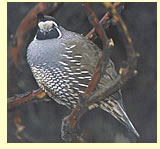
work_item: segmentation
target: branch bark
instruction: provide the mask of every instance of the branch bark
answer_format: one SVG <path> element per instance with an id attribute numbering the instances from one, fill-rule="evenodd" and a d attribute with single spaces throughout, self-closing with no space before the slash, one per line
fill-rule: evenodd
<path id="1" fill-rule="evenodd" d="M 106 30 L 108 28 L 110 24 L 110 20 L 109 15 L 110 17 L 110 13 L 108 10 L 104 16 L 103 16 L 99 22 L 102 26 L 105 26 Z M 97 36 L 96 37 L 95 27 L 93 28 L 92 29 L 86 36 L 86 38 L 90 39 L 91 40 L 96 38 Z M 120 6 L 120 2 L 115 2 L 113 5 L 114 8 L 118 8 L 116 7 Z"/>
<path id="2" fill-rule="evenodd" d="M 78 141 L 78 137 L 75 130 L 78 122 L 83 115 L 88 109 L 88 98 L 96 87 L 96 86 L 100 79 L 103 75 L 103 71 L 106 70 L 106 67 L 108 63 L 111 53 L 110 47 L 112 46 L 112 41 L 108 39 L 108 38 L 101 24 L 100 24 L 96 15 L 92 8 L 90 3 L 86 3 L 85 6 L 87 15 L 88 15 L 89 20 L 93 26 L 95 30 L 99 36 L 101 40 L 103 45 L 103 49 L 102 54 L 96 66 L 96 70 L 91 79 L 91 80 L 88 85 L 88 88 L 86 89 L 84 97 L 82 97 L 80 98 L 80 102 L 72 112 L 69 116 L 65 117 L 62 123 L 62 127 L 61 125 L 63 131 L 61 131 L 62 139 L 63 139 L 67 142 L 71 142 L 77 138 L 77 142 Z M 66 128 L 68 129 L 65 129 Z"/>
<path id="3" fill-rule="evenodd" d="M 118 14 L 116 10 L 112 5 L 111 3 L 104 3 L 107 8 L 109 9 L 109 13 L 111 14 L 112 18 L 112 22 L 114 22 L 117 26 L 118 30 L 121 34 L 122 38 L 123 38 L 125 47 L 126 47 L 127 57 L 127 66 L 121 66 L 119 73 L 120 73 L 110 86 L 107 86 L 100 90 L 92 92 L 93 90 L 90 89 L 89 85 L 87 90 L 91 90 L 90 91 L 88 95 L 87 92 L 85 94 L 85 101 L 82 97 L 81 101 L 83 101 L 82 106 L 81 104 L 76 107 L 69 116 L 65 118 L 65 122 L 66 120 L 68 122 L 67 127 L 70 128 L 70 127 L 73 129 L 69 129 L 75 133 L 74 129 L 77 123 L 83 115 L 84 114 L 84 110 L 83 109 L 94 103 L 104 99 L 108 96 L 112 94 L 121 88 L 128 80 L 130 78 L 134 75 L 135 75 L 135 69 L 137 61 L 137 57 L 140 54 L 136 54 L 132 41 L 130 37 L 126 26 L 119 14 Z M 101 59 L 100 57 L 101 65 L 102 66 L 107 66 L 108 61 L 110 57 L 110 50 L 108 53 L 106 52 L 109 48 L 108 39 L 104 34 L 103 29 L 100 25 L 97 20 L 97 18 L 89 3 L 87 3 L 86 6 L 87 9 L 90 14 L 90 19 L 92 23 L 95 27 L 96 32 L 97 32 L 101 39 L 103 44 L 103 53 Z M 93 89 L 95 88 L 97 83 L 100 78 L 99 69 L 98 69 L 97 73 L 99 74 L 94 74 L 91 80 L 91 82 L 93 81 Z M 74 136 L 75 139 L 76 134 L 69 136 L 66 141 L 72 141 L 72 138 L 68 138 Z M 95 75 L 96 81 L 93 80 L 94 75 Z M 91 92 L 93 94 L 90 96 Z M 106 58 L 106 59 L 103 58 L 107 57 Z M 107 55 L 104 54 L 109 54 Z M 72 133 L 71 131 L 70 134 Z"/>
<path id="4" fill-rule="evenodd" d="M 49 99 L 47 97 L 46 93 L 41 90 L 42 89 L 38 89 L 36 90 L 31 91 L 33 92 L 28 92 L 24 94 L 18 95 L 14 97 L 11 97 L 7 99 L 7 108 L 9 109 L 13 108 L 18 105 L 23 104 L 27 102 L 33 102 L 44 101 L 48 101 Z"/>

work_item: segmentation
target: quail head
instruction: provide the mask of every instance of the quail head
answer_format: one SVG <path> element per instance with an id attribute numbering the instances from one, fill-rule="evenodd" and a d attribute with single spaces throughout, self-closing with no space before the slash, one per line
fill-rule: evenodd
<path id="1" fill-rule="evenodd" d="M 101 55 L 102 50 L 91 41 L 85 38 L 84 36 L 74 32 L 69 31 L 60 26 L 57 22 L 53 17 L 44 15 L 40 13 L 38 15 L 37 32 L 33 41 L 29 45 L 27 51 L 27 60 L 34 77 L 36 80 L 40 88 L 41 88 L 54 100 L 58 103 L 64 105 L 70 109 L 74 108 L 80 99 L 80 95 L 84 94 L 90 80 L 92 76 L 96 69 L 96 65 Z M 109 113 L 120 122 L 126 126 L 127 128 L 137 136 L 140 136 L 129 119 L 124 109 L 123 104 L 121 91 L 120 90 L 115 93 L 109 97 L 102 101 L 97 102 L 87 108 L 90 110 L 94 108 L 100 108 Z M 100 89 L 109 84 L 115 79 L 117 75 L 113 62 L 110 59 L 107 68 L 103 76 L 97 85 L 96 90 Z"/>

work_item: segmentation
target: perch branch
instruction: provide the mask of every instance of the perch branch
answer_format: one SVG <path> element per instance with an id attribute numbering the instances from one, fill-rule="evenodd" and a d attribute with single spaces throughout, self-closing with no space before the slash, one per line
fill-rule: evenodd
<path id="1" fill-rule="evenodd" d="M 92 77 L 90 82 L 89 83 L 87 90 L 85 92 L 85 98 L 88 98 L 93 90 L 95 89 L 97 84 L 100 79 L 100 77 L 103 73 L 104 67 L 108 65 L 107 64 L 109 60 L 111 54 L 111 50 L 110 49 L 111 45 L 113 45 L 113 44 L 112 40 L 108 40 L 108 38 L 101 24 L 100 24 L 94 11 L 92 10 L 91 5 L 90 3 L 86 3 L 86 9 L 88 16 L 89 19 L 92 24 L 93 25 L 101 40 L 103 45 L 103 49 L 102 54 L 96 66 L 96 70 Z"/>
<path id="2" fill-rule="evenodd" d="M 47 101 L 45 100 L 49 101 L 47 99 L 46 95 L 47 96 L 45 92 L 44 92 L 40 89 L 36 89 L 38 90 L 32 90 L 34 91 L 30 92 L 24 94 L 18 95 L 14 97 L 11 97 L 7 99 L 7 108 L 10 109 L 20 104 L 22 104 L 28 102 L 44 101 Z"/>
<path id="3" fill-rule="evenodd" d="M 132 41 L 128 33 L 127 28 L 125 24 L 119 15 L 116 10 L 112 5 L 111 3 L 105 3 L 105 5 L 108 9 L 109 7 L 109 12 L 111 15 L 113 19 L 112 20 L 117 26 L 118 30 L 121 34 L 124 41 L 124 44 L 126 48 L 127 54 L 127 67 L 121 66 L 120 70 L 119 71 L 120 74 L 117 77 L 112 83 L 109 87 L 107 86 L 100 90 L 92 92 L 93 91 L 92 89 L 90 93 L 93 95 L 89 96 L 90 94 L 84 96 L 89 98 L 85 100 L 84 105 L 87 107 L 98 101 L 103 100 L 108 96 L 112 94 L 116 91 L 120 89 L 128 80 L 130 78 L 134 75 L 136 65 L 137 61 L 137 56 L 140 54 L 136 54 L 135 50 L 134 50 Z M 80 106 L 77 105 L 77 106 L 72 112 L 65 120 L 69 120 L 68 119 L 70 120 L 68 121 L 72 127 L 72 131 L 76 125 L 76 124 L 80 119 L 83 114 L 83 110 L 81 110 Z M 99 28 L 96 30 L 100 37 L 102 41 L 104 50 L 103 52 L 105 52 L 105 48 L 109 45 L 103 43 L 105 42 L 103 41 L 107 41 L 105 36 L 103 36 L 103 32 L 98 31 L 101 30 L 100 26 L 98 26 L 98 23 L 96 17 L 93 12 L 91 8 L 89 3 L 87 3 L 86 6 L 87 10 L 92 14 L 90 20 L 91 18 L 91 22 L 97 24 L 95 27 Z M 101 56 L 103 64 L 106 62 L 107 65 L 108 58 L 110 57 L 110 52 L 109 55 L 106 59 L 106 61 L 102 59 L 104 58 L 102 57 Z M 98 82 L 97 79 L 95 84 L 93 83 L 95 85 L 93 88 L 96 86 L 97 81 Z M 77 117 L 77 119 L 75 119 L 75 115 L 79 115 Z M 98 74 L 98 79 L 99 81 L 100 76 Z M 69 139 L 72 140 L 72 138 Z M 75 132 L 74 130 L 73 133 Z"/>
<path id="4" fill-rule="evenodd" d="M 96 70 L 92 77 L 90 83 L 89 81 L 88 87 L 85 92 L 85 97 L 81 97 L 80 100 L 80 105 L 77 105 L 76 107 L 69 116 L 65 117 L 62 124 L 62 130 L 64 131 L 61 131 L 62 135 L 62 137 L 66 142 L 70 142 L 74 140 L 77 137 L 75 131 L 76 133 L 75 128 L 77 123 L 83 115 L 87 110 L 86 105 L 83 103 L 86 103 L 86 100 L 90 95 L 96 87 L 96 86 L 100 79 L 103 74 L 103 72 L 108 63 L 111 53 L 110 47 L 113 45 L 112 40 L 109 40 L 102 26 L 99 22 L 95 13 L 92 9 L 90 3 L 86 3 L 85 8 L 86 6 L 86 10 L 89 20 L 94 27 L 96 32 L 97 32 L 101 40 L 103 45 L 103 49 L 102 54 L 96 66 Z M 68 129 L 63 129 L 63 128 L 67 128 Z"/>

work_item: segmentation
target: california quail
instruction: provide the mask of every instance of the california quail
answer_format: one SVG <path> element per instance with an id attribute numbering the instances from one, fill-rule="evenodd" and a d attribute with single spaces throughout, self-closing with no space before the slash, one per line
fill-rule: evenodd
<path id="1" fill-rule="evenodd" d="M 101 54 L 102 50 L 91 41 L 87 39 L 82 35 L 67 30 L 60 26 L 57 22 L 53 17 L 44 15 L 40 13 L 38 16 L 38 27 L 37 32 L 33 41 L 29 45 L 27 51 L 27 60 L 33 74 L 40 88 L 41 88 L 53 99 L 58 103 L 66 106 L 70 109 L 74 108 L 79 100 L 79 95 L 84 94 L 92 75 L 95 71 L 97 62 Z M 140 136 L 130 121 L 124 110 L 121 92 L 120 90 L 111 96 L 102 101 L 96 103 L 90 106 L 89 105 L 89 110 L 98 107 L 109 113 L 128 128 L 132 132 L 137 136 Z M 108 85 L 115 79 L 117 75 L 113 62 L 110 59 L 108 65 L 103 77 L 98 84 L 96 88 L 97 89 L 103 88 L 104 86 Z"/>

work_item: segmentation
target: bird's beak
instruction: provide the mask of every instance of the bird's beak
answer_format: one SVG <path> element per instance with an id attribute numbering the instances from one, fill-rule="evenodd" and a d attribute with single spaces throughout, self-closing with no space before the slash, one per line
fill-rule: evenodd
<path id="1" fill-rule="evenodd" d="M 50 31 L 46 30 L 42 29 L 44 30 L 41 30 L 39 31 L 45 35 Z"/>

